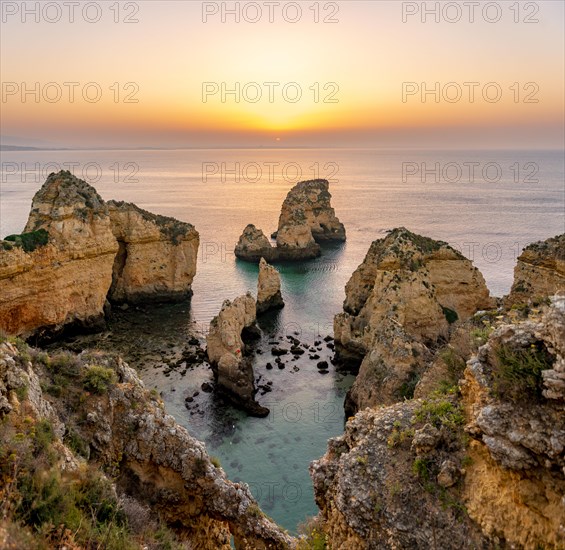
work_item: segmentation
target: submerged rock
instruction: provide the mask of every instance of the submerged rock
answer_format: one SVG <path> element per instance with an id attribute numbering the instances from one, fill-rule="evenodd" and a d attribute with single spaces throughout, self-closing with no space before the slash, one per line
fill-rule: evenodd
<path id="1" fill-rule="evenodd" d="M 225 395 L 235 404 L 255 416 L 265 416 L 269 413 L 268 409 L 259 405 L 254 398 L 256 391 L 254 384 L 254 374 L 250 358 L 245 356 L 245 343 L 242 336 L 246 328 L 253 326 L 256 320 L 256 304 L 250 293 L 246 295 L 236 298 L 233 302 L 226 300 L 217 316 L 212 319 L 207 337 L 207 354 L 215 374 L 218 390 Z"/>
<path id="2" fill-rule="evenodd" d="M 276 309 L 284 307 L 284 303 L 281 292 L 281 283 L 280 276 L 277 270 L 266 262 L 262 257 L 259 264 L 259 270 L 257 294 L 257 314 L 263 313 L 272 309 Z"/>

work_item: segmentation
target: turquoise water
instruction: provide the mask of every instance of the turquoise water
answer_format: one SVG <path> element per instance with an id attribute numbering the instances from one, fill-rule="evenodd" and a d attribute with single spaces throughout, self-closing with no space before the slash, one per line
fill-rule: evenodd
<path id="1" fill-rule="evenodd" d="M 161 324 L 164 343 L 176 330 L 181 339 L 191 323 L 203 334 L 224 300 L 256 289 L 257 267 L 236 260 L 232 250 L 245 224 L 254 223 L 268 234 L 276 228 L 280 206 L 299 167 L 304 178 L 333 175 L 338 181 L 331 183 L 332 203 L 349 237 L 345 245 L 326 247 L 322 257 L 314 261 L 279 265 L 286 308 L 261 322 L 264 334 L 259 346 L 263 353 L 255 356 L 255 373 L 261 384 L 271 381 L 273 390 L 258 399 L 271 408 L 271 415 L 264 419 L 249 418 L 200 390 L 200 385 L 211 378 L 210 370 L 202 366 L 181 377 L 147 369 L 141 373 L 147 384 L 161 389 L 168 411 L 196 437 L 206 441 L 210 454 L 217 456 L 230 477 L 248 482 L 267 513 L 292 532 L 307 515 L 316 513 L 307 464 L 325 452 L 327 439 L 343 431 L 342 402 L 352 378 L 334 371 L 322 376 L 307 353 L 295 362 L 287 355 L 285 370 L 264 368 L 270 357 L 270 343 L 294 334 L 309 346 L 321 340 L 320 360 L 331 359 L 332 352 L 320 338 L 332 333 L 333 315 L 341 310 L 345 283 L 363 258 L 372 240 L 383 236 L 387 229 L 402 225 L 427 236 L 448 241 L 473 260 L 484 275 L 493 294 L 502 295 L 510 288 L 515 259 L 524 245 L 565 231 L 563 151 L 515 151 L 463 152 L 347 150 L 258 150 L 114 151 L 3 152 L 0 198 L 0 235 L 19 232 L 24 225 L 32 197 L 44 178 L 33 179 L 47 163 L 78 162 L 75 172 L 79 177 L 87 163 L 96 163 L 102 171 L 101 181 L 90 181 L 105 199 L 129 200 L 149 210 L 194 223 L 202 239 L 191 310 L 171 313 L 170 326 Z M 203 166 L 248 169 L 248 179 L 214 175 L 204 181 Z M 403 167 L 420 168 L 423 162 L 429 168 L 439 163 L 447 178 L 430 176 L 423 182 L 420 174 L 403 177 Z M 464 177 L 454 183 L 453 169 L 477 162 L 479 174 L 472 182 Z M 136 181 L 124 181 L 124 167 L 137 167 Z M 501 172 L 499 181 L 493 171 L 484 178 L 481 173 L 485 165 Z M 263 178 L 253 182 L 257 165 L 263 168 Z M 279 163 L 270 179 L 266 163 Z M 198 391 L 188 411 L 184 399 Z M 27 171 L 27 181 L 21 181 L 21 163 Z M 14 162 L 20 169 L 16 175 L 7 175 L 14 167 Z M 117 166 L 122 170 L 115 181 Z"/>

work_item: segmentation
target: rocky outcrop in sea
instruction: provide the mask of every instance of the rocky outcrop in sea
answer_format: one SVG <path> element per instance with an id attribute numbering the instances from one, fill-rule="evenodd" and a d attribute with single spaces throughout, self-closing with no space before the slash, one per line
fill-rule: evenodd
<path id="1" fill-rule="evenodd" d="M 284 307 L 284 303 L 281 292 L 281 283 L 280 276 L 277 270 L 266 262 L 262 257 L 259 263 L 259 270 L 257 292 L 257 303 L 256 305 L 257 315 L 273 309 L 279 309 Z"/>
<path id="2" fill-rule="evenodd" d="M 104 325 L 104 308 L 108 299 L 121 302 L 154 299 L 183 299 L 190 295 L 192 281 L 195 274 L 199 236 L 192 225 L 169 218 L 148 213 L 131 204 L 104 202 L 95 189 L 69 172 L 63 171 L 49 176 L 34 198 L 28 221 L 22 234 L 9 236 L 0 243 L 0 328 L 9 334 L 45 336 L 73 328 L 97 329 Z"/>
<path id="3" fill-rule="evenodd" d="M 347 413 L 378 404 L 390 404 L 410 395 L 409 391 L 424 373 L 433 358 L 434 349 L 447 341 L 455 328 L 478 310 L 492 307 L 494 303 L 490 296 L 483 277 L 470 261 L 446 243 L 417 235 L 404 228 L 399 228 L 390 232 L 387 237 L 373 242 L 364 260 L 347 283 L 344 312 L 335 316 L 334 327 L 337 353 L 342 363 L 359 366 L 359 373 L 346 401 Z"/>
<path id="4" fill-rule="evenodd" d="M 289 192 L 282 206 L 277 231 L 272 234 L 272 238 L 276 239 L 276 246 L 273 246 L 261 230 L 252 225 L 248 225 L 240 237 L 235 249 L 235 255 L 242 260 L 257 262 L 263 256 L 267 261 L 296 260 L 304 260 L 318 257 L 321 253 L 319 242 L 343 242 L 346 238 L 344 226 L 336 216 L 331 204 L 331 195 L 329 191 L 329 182 L 325 180 L 311 180 L 297 183 Z"/>
<path id="5" fill-rule="evenodd" d="M 207 337 L 207 354 L 215 374 L 217 390 L 231 400 L 234 405 L 244 409 L 250 414 L 261 417 L 269 414 L 269 409 L 259 405 L 255 400 L 256 389 L 254 383 L 254 376 L 251 359 L 248 355 L 245 340 L 253 336 L 256 330 L 256 301 L 250 293 L 235 299 L 234 301 L 226 300 L 217 316 L 212 319 Z"/>

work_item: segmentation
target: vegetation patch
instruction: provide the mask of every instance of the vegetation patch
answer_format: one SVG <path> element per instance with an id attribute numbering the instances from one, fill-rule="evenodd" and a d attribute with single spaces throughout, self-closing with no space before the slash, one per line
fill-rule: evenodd
<path id="1" fill-rule="evenodd" d="M 512 401 L 541 400 L 543 387 L 542 371 L 552 369 L 553 359 L 542 342 L 540 341 L 527 348 L 514 348 L 504 345 L 499 346 L 495 351 L 496 359 L 493 366 L 493 385 L 495 394 L 502 399 L 508 399 Z"/>
<path id="2" fill-rule="evenodd" d="M 49 236 L 48 232 L 44 229 L 39 229 L 34 231 L 17 235 L 16 234 L 5 237 L 5 241 L 13 242 L 14 246 L 22 248 L 26 252 L 32 252 L 38 248 L 48 244 Z"/>
<path id="3" fill-rule="evenodd" d="M 93 393 L 102 394 L 106 392 L 110 386 L 116 382 L 116 376 L 114 371 L 110 368 L 93 365 L 88 367 L 84 375 L 83 382 L 84 389 Z"/>

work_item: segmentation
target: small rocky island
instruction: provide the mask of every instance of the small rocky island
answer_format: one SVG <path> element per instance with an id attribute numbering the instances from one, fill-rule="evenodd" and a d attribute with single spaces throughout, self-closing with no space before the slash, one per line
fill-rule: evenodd
<path id="1" fill-rule="evenodd" d="M 346 240 L 345 228 L 336 216 L 331 204 L 331 195 L 329 191 L 329 184 L 327 180 L 318 179 L 300 182 L 293 187 L 289 192 L 283 203 L 277 229 L 270 237 L 276 239 L 276 246 L 272 246 L 270 241 L 261 230 L 251 224 L 245 228 L 235 248 L 235 255 L 240 259 L 252 262 L 259 262 L 262 257 L 271 262 L 285 260 L 303 260 L 318 257 L 321 253 L 319 243 L 328 242 L 342 242 Z"/>

